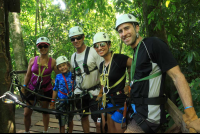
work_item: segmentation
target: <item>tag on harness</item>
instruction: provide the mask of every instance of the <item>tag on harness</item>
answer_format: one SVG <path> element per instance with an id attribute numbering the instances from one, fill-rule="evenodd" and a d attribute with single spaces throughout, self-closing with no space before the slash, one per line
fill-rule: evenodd
<path id="1" fill-rule="evenodd" d="M 100 123 L 101 122 L 101 118 L 98 118 L 97 121 L 97 123 Z"/>
<path id="2" fill-rule="evenodd" d="M 134 80 L 130 82 L 130 86 L 132 89 L 133 83 L 134 85 Z"/>

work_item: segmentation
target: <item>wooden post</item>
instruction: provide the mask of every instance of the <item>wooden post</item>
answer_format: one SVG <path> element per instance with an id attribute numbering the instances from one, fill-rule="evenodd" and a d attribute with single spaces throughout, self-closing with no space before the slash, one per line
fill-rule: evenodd
<path id="1" fill-rule="evenodd" d="M 10 1 L 4 0 L 0 0 L 0 68 L 0 75 L 0 96 L 2 96 L 7 90 L 8 92 L 11 83 L 10 74 L 11 66 L 9 48 L 9 40 L 8 36 L 9 36 L 8 30 L 9 32 L 8 23 L 8 2 Z M 1 119 L 0 128 L 0 133 L 15 133 L 15 105 L 13 104 L 5 104 L 1 99 L 0 101 L 0 121 Z"/>

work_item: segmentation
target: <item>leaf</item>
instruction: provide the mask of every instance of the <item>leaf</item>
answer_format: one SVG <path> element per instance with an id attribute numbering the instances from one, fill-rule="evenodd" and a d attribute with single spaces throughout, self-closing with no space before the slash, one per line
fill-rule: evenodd
<path id="1" fill-rule="evenodd" d="M 170 44 L 171 39 L 171 35 L 168 35 L 168 41 Z"/>
<path id="2" fill-rule="evenodd" d="M 89 8 L 86 9 L 84 14 L 86 15 L 89 11 Z"/>
<path id="3" fill-rule="evenodd" d="M 174 5 L 172 5 L 173 12 L 176 12 L 176 6 Z"/>
<path id="4" fill-rule="evenodd" d="M 128 4 L 132 4 L 133 3 L 128 0 L 123 0 Z"/>
<path id="5" fill-rule="evenodd" d="M 166 1 L 166 6 L 168 9 L 168 5 L 170 4 L 170 1 Z"/>
<path id="6" fill-rule="evenodd" d="M 192 63 L 191 62 L 193 58 L 193 54 L 191 50 L 188 55 L 188 63 Z"/>

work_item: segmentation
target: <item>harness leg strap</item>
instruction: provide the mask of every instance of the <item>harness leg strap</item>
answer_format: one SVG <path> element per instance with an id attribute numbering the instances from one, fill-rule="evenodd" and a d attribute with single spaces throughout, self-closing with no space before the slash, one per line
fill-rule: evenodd
<path id="1" fill-rule="evenodd" d="M 139 114 L 137 113 L 138 114 L 133 114 L 132 119 L 134 119 L 138 126 L 140 126 L 145 133 L 155 133 L 151 128 L 146 122 L 144 118 Z"/>

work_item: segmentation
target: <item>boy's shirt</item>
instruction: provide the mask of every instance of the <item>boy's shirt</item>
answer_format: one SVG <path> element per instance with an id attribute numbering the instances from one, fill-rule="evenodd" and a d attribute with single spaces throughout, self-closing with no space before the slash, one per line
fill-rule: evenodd
<path id="1" fill-rule="evenodd" d="M 72 78 L 72 73 L 70 72 L 66 73 L 64 73 L 64 75 L 66 79 L 68 87 L 68 90 L 67 89 L 64 78 L 63 77 L 62 73 L 56 75 L 55 84 L 54 88 L 53 89 L 54 91 L 58 91 L 57 95 L 58 97 L 58 99 L 66 99 L 72 95 L 72 87 L 73 83 Z M 68 91 L 69 89 L 69 93 L 68 97 L 67 95 L 64 95 L 68 93 Z M 63 93 L 65 94 L 62 94 Z"/>

